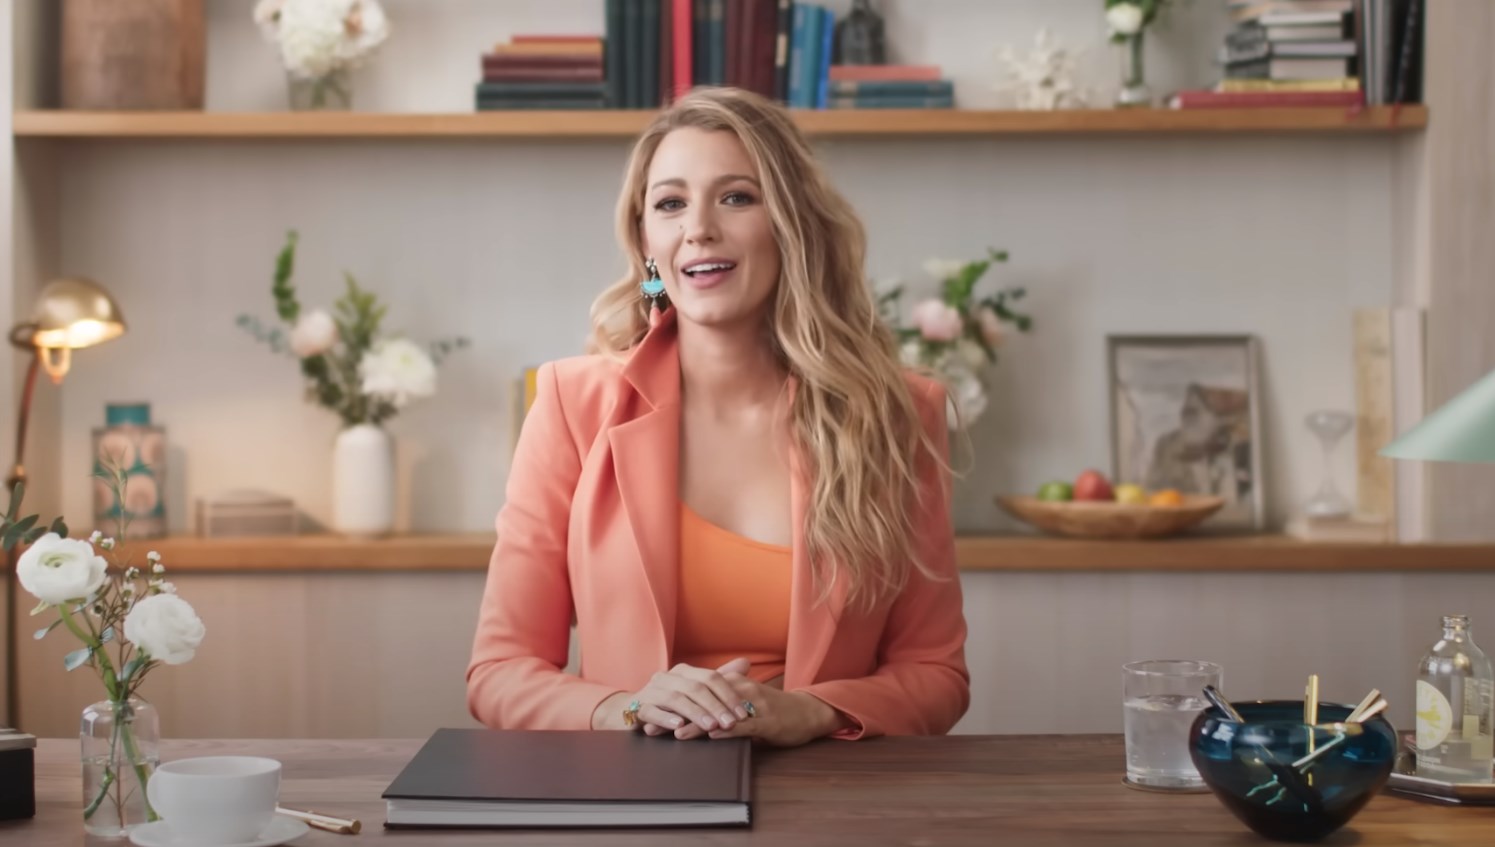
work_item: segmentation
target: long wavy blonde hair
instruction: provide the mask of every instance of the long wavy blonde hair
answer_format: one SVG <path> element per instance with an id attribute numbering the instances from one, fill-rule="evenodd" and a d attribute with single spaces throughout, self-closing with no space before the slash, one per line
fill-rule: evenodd
<path id="1" fill-rule="evenodd" d="M 848 605 L 866 609 L 902 590 L 913 569 L 933 575 L 918 555 L 912 511 L 917 501 L 919 456 L 927 455 L 942 466 L 945 460 L 924 432 L 889 329 L 882 323 L 864 275 L 865 229 L 849 204 L 831 185 L 786 109 L 753 93 L 731 88 L 699 88 L 677 101 L 647 127 L 633 149 L 616 209 L 617 237 L 630 266 L 629 273 L 602 293 L 592 305 L 591 351 L 619 355 L 635 346 L 649 330 L 649 307 L 637 288 L 645 274 L 641 229 L 648 168 L 662 139 L 673 130 L 687 127 L 732 133 L 741 141 L 757 171 L 780 254 L 782 271 L 764 332 L 781 364 L 799 381 L 789 413 L 794 448 L 799 452 L 810 489 L 804 534 L 822 600 L 844 573 Z"/>

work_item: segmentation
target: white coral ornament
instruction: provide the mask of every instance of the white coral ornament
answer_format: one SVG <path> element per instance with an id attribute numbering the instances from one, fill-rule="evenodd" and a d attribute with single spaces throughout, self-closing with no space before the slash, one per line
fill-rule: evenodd
<path id="1" fill-rule="evenodd" d="M 1054 110 L 1066 108 L 1080 108 L 1086 106 L 1086 95 L 1075 85 L 1076 65 L 1068 50 L 1057 43 L 1048 28 L 1038 30 L 1032 49 L 1020 55 L 1009 46 L 1001 48 L 999 59 L 1006 68 L 1010 81 L 997 85 L 997 91 L 1014 91 L 1018 110 Z"/>

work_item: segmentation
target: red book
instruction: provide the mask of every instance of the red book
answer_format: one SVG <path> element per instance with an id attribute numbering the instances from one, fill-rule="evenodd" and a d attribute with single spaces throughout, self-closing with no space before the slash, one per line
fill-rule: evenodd
<path id="1" fill-rule="evenodd" d="M 583 82 L 604 82 L 604 74 L 601 68 L 573 67 L 500 67 L 485 67 L 483 73 L 483 81 L 488 82 L 562 81 Z"/>
<path id="2" fill-rule="evenodd" d="M 601 55 L 546 55 L 494 54 L 482 55 L 482 64 L 484 68 L 581 68 L 601 70 L 603 66 Z"/>
<path id="3" fill-rule="evenodd" d="M 1170 107 L 1177 109 L 1307 107 L 1336 107 L 1353 108 L 1363 106 L 1363 93 L 1358 91 L 1299 91 L 1277 92 L 1218 92 L 1206 90 L 1178 91 L 1170 100 Z"/>
<path id="4" fill-rule="evenodd" d="M 673 51 L 672 65 L 673 89 L 674 97 L 680 98 L 691 89 L 694 83 L 695 70 L 692 65 L 693 49 L 693 0 L 666 0 L 672 4 L 671 17 L 672 33 L 668 43 Z"/>
<path id="5" fill-rule="evenodd" d="M 834 65 L 830 67 L 829 76 L 830 81 L 931 81 L 941 79 L 941 70 L 938 66 L 916 65 Z"/>

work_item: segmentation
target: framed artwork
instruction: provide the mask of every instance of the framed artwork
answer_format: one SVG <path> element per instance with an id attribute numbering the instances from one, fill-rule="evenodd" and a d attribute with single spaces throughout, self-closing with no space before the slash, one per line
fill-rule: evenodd
<path id="1" fill-rule="evenodd" d="M 1261 531 L 1265 526 L 1258 351 L 1258 343 L 1253 336 L 1211 335 L 1107 336 L 1113 471 L 1113 482 L 1139 484 L 1150 491 L 1171 488 L 1182 492 L 1222 496 L 1226 505 L 1200 527 L 1220 531 Z"/>

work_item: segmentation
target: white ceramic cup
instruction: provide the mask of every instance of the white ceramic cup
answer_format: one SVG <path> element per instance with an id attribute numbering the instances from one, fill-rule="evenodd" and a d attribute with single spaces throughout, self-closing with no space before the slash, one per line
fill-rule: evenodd
<path id="1" fill-rule="evenodd" d="M 150 777 L 147 786 L 147 795 L 152 806 L 164 821 L 174 840 L 193 845 L 227 845 L 254 840 L 273 820 L 277 803 L 281 771 L 281 762 L 268 758 L 237 756 L 216 756 L 180 759 L 161 764 Z"/>

